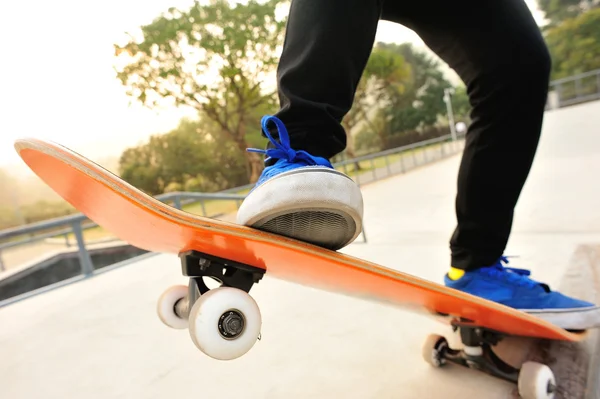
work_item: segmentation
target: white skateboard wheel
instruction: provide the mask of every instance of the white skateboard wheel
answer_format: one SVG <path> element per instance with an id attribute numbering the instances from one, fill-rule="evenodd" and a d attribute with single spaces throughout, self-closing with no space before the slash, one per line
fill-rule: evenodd
<path id="1" fill-rule="evenodd" d="M 175 311 L 175 306 L 178 301 L 185 298 L 188 292 L 188 287 L 183 285 L 177 285 L 169 288 L 162 294 L 157 303 L 157 312 L 160 319 L 165 325 L 175 329 L 183 329 L 188 328 L 188 319 L 182 318 L 177 315 Z"/>
<path id="2" fill-rule="evenodd" d="M 211 357 L 220 360 L 231 360 L 242 356 L 251 349 L 259 337 L 262 321 L 259 309 L 253 298 L 243 290 L 229 287 L 220 287 L 211 290 L 201 296 L 192 307 L 189 316 L 189 331 L 192 341 L 202 352 Z"/>
<path id="3" fill-rule="evenodd" d="M 422 348 L 422 355 L 424 360 L 431 365 L 435 367 L 439 367 L 443 366 L 447 362 L 441 356 L 441 351 L 442 347 L 447 347 L 448 345 L 446 338 L 442 336 L 434 334 L 430 334 L 427 338 Z"/>
<path id="4" fill-rule="evenodd" d="M 524 362 L 519 373 L 518 384 L 519 395 L 524 399 L 554 399 L 556 388 L 556 382 L 553 373 L 549 367 L 545 365 L 533 362 Z"/>

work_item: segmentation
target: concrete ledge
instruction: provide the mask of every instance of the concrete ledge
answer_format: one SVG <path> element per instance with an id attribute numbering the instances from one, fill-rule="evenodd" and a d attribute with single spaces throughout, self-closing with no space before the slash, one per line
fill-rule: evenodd
<path id="1" fill-rule="evenodd" d="M 46 291 L 52 288 L 57 288 L 61 286 L 60 281 L 78 281 L 82 273 L 78 248 L 69 248 L 71 249 L 56 250 L 39 257 L 35 260 L 0 274 L 0 307 L 12 302 L 12 298 L 18 298 L 25 297 L 29 294 L 34 295 L 42 289 Z M 116 242 L 111 245 L 105 243 L 88 248 L 88 252 L 93 261 L 94 275 L 106 268 L 112 268 L 113 264 L 121 262 L 125 259 L 135 258 L 148 252 L 135 247 L 123 242 Z"/>
<path id="2" fill-rule="evenodd" d="M 94 277 L 128 265 L 133 264 L 158 255 L 158 253 L 152 252 L 147 252 L 147 253 L 130 258 L 104 267 L 95 271 L 94 275 L 88 276 L 81 274 L 71 278 L 59 281 L 59 282 L 42 287 L 4 300 L 0 300 L 0 308 L 46 293 L 50 291 Z"/>
<path id="3" fill-rule="evenodd" d="M 588 331 L 586 339 L 581 342 L 577 343 L 541 340 L 532 347 L 527 359 L 547 364 L 553 371 L 557 379 L 558 385 L 557 399 L 593 399 L 600 398 L 600 347 L 600 333 L 596 329 Z M 600 287 L 600 244 L 587 244 L 578 246 L 572 256 L 558 289 L 567 295 L 576 297 L 598 304 L 598 295 Z"/>

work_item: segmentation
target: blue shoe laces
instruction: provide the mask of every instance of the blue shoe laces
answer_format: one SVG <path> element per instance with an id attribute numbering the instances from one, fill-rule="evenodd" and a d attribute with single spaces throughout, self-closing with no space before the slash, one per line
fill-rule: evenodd
<path id="1" fill-rule="evenodd" d="M 332 164 L 325 158 L 313 156 L 302 150 L 295 150 L 291 148 L 290 143 L 289 135 L 282 121 L 276 117 L 268 115 L 264 115 L 261 121 L 263 131 L 268 139 L 276 147 L 263 150 L 264 149 L 248 148 L 246 151 L 264 154 L 268 157 L 264 161 L 272 159 L 284 159 L 291 163 L 300 163 L 309 166 L 319 165 L 333 168 Z M 279 142 L 274 139 L 268 129 L 268 122 L 274 122 L 277 128 L 279 137 Z"/>
<path id="2" fill-rule="evenodd" d="M 507 256 L 503 256 L 493 265 L 479 269 L 480 272 L 495 278 L 504 279 L 519 286 L 529 287 L 531 288 L 542 285 L 541 286 L 546 288 L 548 287 L 527 277 L 531 274 L 530 270 L 506 267 L 502 264 L 508 264 L 509 262 Z"/>

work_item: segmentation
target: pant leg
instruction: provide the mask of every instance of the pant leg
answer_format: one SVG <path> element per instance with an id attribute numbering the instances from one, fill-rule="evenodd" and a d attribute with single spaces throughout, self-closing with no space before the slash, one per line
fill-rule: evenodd
<path id="1" fill-rule="evenodd" d="M 452 67 L 465 82 L 472 107 L 472 123 L 467 131 L 465 147 L 458 175 L 456 203 L 457 226 L 450 240 L 451 263 L 454 267 L 467 270 L 492 264 L 503 254 L 511 231 L 514 210 L 532 164 L 539 140 L 550 75 L 550 57 L 541 34 L 529 10 L 523 0 L 503 0 L 479 1 L 470 0 L 423 2 L 388 1 L 384 7 L 382 18 L 402 23 L 416 31 L 426 44 Z"/>
<path id="2" fill-rule="evenodd" d="M 291 3 L 283 49 L 278 68 L 278 89 L 281 107 L 276 116 L 283 121 L 288 131 L 292 148 L 305 150 L 314 155 L 330 158 L 346 148 L 346 133 L 340 122 L 352 106 L 356 88 L 372 50 L 381 10 L 381 0 L 294 0 Z"/>

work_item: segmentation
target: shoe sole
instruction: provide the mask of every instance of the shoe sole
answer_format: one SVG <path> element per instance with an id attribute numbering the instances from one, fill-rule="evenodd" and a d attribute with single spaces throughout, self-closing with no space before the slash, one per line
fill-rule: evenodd
<path id="1" fill-rule="evenodd" d="M 340 249 L 354 240 L 362 230 L 363 202 L 359 187 L 347 176 L 333 169 L 321 167 L 303 167 L 279 174 L 257 187 L 246 197 L 237 213 L 237 223 L 299 240 L 334 250 Z"/>
<path id="2" fill-rule="evenodd" d="M 549 322 L 557 326 L 566 330 L 584 330 L 600 326 L 600 307 L 594 306 L 594 307 L 563 309 L 545 309 L 541 310 L 523 309 L 519 309 L 519 310 L 532 315 Z"/>

